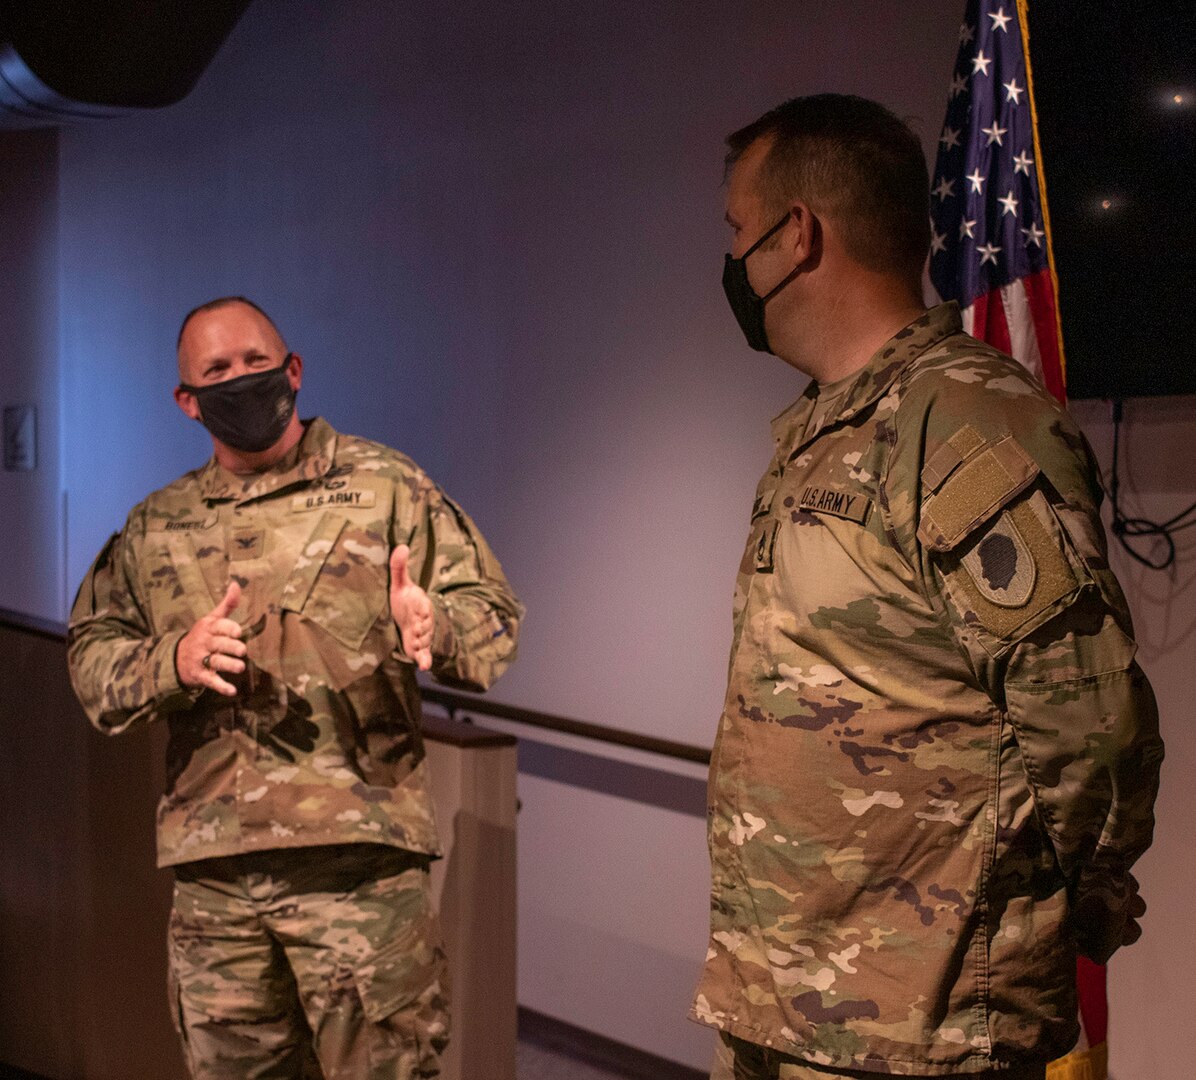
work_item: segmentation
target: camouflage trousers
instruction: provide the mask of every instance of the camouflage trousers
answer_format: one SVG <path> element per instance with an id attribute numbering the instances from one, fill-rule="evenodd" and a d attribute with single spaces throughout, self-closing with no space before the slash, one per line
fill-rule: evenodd
<path id="1" fill-rule="evenodd" d="M 721 1031 L 710 1080 L 874 1080 L 886 1074 L 878 1071 L 847 1070 L 811 1064 Z M 1045 1064 L 995 1071 L 937 1074 L 977 1080 L 1044 1080 Z M 909 1075 L 907 1066 L 902 1066 L 902 1074 Z"/>
<path id="2" fill-rule="evenodd" d="M 192 1077 L 199 1080 L 410 1080 L 438 1076 L 438 1056 L 448 1041 L 447 970 L 436 917 L 430 903 L 426 856 L 378 845 L 350 844 L 261 852 L 176 866 L 175 896 L 168 934 L 172 1012 Z"/>

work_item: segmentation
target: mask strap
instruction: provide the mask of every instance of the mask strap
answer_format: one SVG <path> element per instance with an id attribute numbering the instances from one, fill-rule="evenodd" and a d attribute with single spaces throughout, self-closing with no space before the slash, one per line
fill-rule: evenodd
<path id="1" fill-rule="evenodd" d="M 801 272 L 801 266 L 798 265 L 772 289 L 761 298 L 761 303 L 766 303 L 775 295 L 795 278 Z"/>
<path id="2" fill-rule="evenodd" d="M 745 251 L 741 259 L 745 259 L 756 250 L 767 240 L 784 226 L 791 216 L 791 211 L 787 211 L 781 219 Z"/>
<path id="3" fill-rule="evenodd" d="M 740 262 L 744 260 L 787 223 L 793 213 L 789 211 L 772 227 L 755 242 L 741 257 Z M 797 266 L 773 288 L 761 297 L 761 302 L 766 303 L 797 276 L 802 268 Z"/>

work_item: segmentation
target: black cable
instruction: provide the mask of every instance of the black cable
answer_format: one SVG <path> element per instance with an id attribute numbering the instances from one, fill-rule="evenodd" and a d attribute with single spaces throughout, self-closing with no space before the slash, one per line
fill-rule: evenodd
<path id="1" fill-rule="evenodd" d="M 1119 499 L 1120 489 L 1119 465 L 1120 461 L 1120 430 L 1124 403 L 1119 399 L 1113 401 L 1113 455 L 1109 494 L 1112 512 L 1112 532 L 1127 553 L 1138 562 L 1152 569 L 1163 570 L 1174 564 L 1177 552 L 1174 534 L 1196 524 L 1196 516 L 1186 522 L 1182 519 L 1196 513 L 1196 502 L 1164 522 L 1155 522 L 1144 518 L 1128 517 L 1122 512 Z M 1133 548 L 1131 540 L 1142 537 L 1150 538 L 1161 537 L 1165 545 L 1165 556 L 1159 562 Z"/>

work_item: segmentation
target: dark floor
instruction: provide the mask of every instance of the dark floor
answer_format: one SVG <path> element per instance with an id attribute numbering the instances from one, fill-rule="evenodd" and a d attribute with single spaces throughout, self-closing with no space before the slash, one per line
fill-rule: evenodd
<path id="1" fill-rule="evenodd" d="M 521 1013 L 521 1036 L 517 1049 L 517 1080 L 697 1080 L 702 1074 L 666 1063 L 658 1063 L 646 1055 L 639 1055 L 602 1040 L 588 1047 L 580 1045 L 584 1038 L 579 1039 L 575 1031 L 535 1016 L 531 1019 Z M 0 1080 L 46 1080 L 29 1072 L 0 1064 Z"/>
<path id="2" fill-rule="evenodd" d="M 580 1062 L 573 1058 L 535 1045 L 521 1042 L 517 1050 L 517 1080 L 628 1080 L 639 1080 L 635 1075 L 622 1072 L 613 1072 L 597 1066 Z M 0 1080 L 45 1080 L 34 1074 L 0 1064 Z"/>
<path id="3" fill-rule="evenodd" d="M 517 1080 L 639 1080 L 639 1074 L 620 1071 L 610 1071 L 602 1066 L 577 1060 L 573 1057 L 522 1040 L 517 1046 Z"/>
<path id="4" fill-rule="evenodd" d="M 518 1080 L 706 1080 L 706 1074 L 595 1034 L 528 1009 L 520 1007 L 518 1029 L 517 1072 Z"/>

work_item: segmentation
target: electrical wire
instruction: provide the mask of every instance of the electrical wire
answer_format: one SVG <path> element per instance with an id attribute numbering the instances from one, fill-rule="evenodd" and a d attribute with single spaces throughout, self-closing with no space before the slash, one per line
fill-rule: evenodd
<path id="1" fill-rule="evenodd" d="M 1196 502 L 1164 522 L 1156 522 L 1144 518 L 1127 516 L 1120 507 L 1120 432 L 1124 403 L 1119 399 L 1113 401 L 1113 451 L 1109 495 L 1112 512 L 1112 532 L 1126 552 L 1141 564 L 1155 570 L 1167 569 L 1176 562 L 1177 549 L 1174 534 L 1196 525 Z M 1143 538 L 1161 538 L 1165 551 L 1161 558 L 1154 558 L 1134 548 L 1132 541 Z"/>

